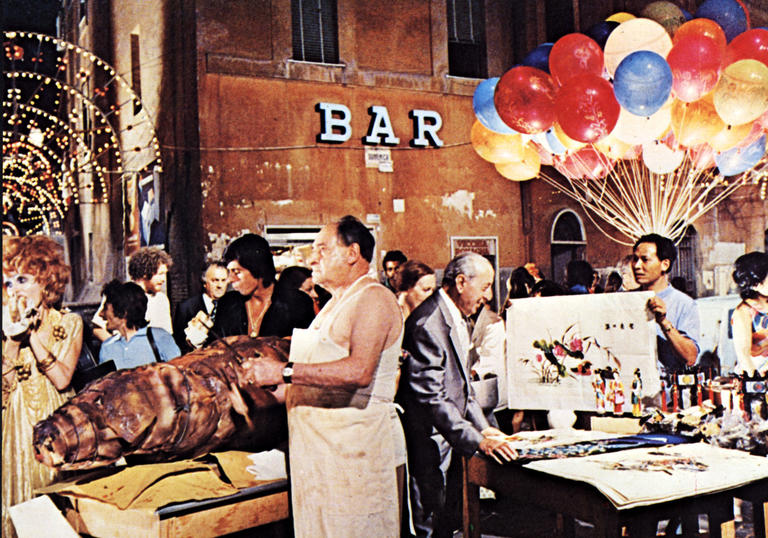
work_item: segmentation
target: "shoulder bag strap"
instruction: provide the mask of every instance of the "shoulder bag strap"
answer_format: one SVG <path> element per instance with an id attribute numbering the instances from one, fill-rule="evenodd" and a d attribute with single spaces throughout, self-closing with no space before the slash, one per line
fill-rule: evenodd
<path id="1" fill-rule="evenodd" d="M 147 327 L 147 337 L 155 357 L 157 362 L 163 362 L 161 358 L 153 336 L 152 331 L 152 327 Z"/>

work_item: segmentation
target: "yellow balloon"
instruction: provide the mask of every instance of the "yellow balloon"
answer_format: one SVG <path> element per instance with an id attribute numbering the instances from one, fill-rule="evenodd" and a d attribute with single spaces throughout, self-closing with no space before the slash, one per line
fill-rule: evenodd
<path id="1" fill-rule="evenodd" d="M 725 123 L 731 125 L 739 125 L 753 121 L 762 115 L 768 108 L 768 66 L 759 61 L 752 59 L 745 59 L 734 62 L 726 67 L 713 93 L 713 100 L 716 111 Z"/>
<path id="2" fill-rule="evenodd" d="M 753 125 L 752 123 L 745 123 L 747 124 L 733 126 L 724 124 L 722 129 L 707 142 L 717 153 L 725 151 L 734 147 L 751 133 Z"/>
<path id="3" fill-rule="evenodd" d="M 513 181 L 523 181 L 532 179 L 538 176 L 540 171 L 541 161 L 539 154 L 533 146 L 529 144 L 524 147 L 524 155 L 522 160 L 518 162 L 500 163 L 495 164 L 496 170 L 504 177 Z"/>
<path id="4" fill-rule="evenodd" d="M 625 12 L 618 12 L 605 19 L 608 21 L 622 23 L 635 18 L 635 16 L 629 13 Z"/>
<path id="5" fill-rule="evenodd" d="M 633 145 L 618 139 L 612 133 L 595 143 L 594 147 L 609 159 L 616 160 L 623 158 L 633 146 Z"/>
<path id="6" fill-rule="evenodd" d="M 470 137 L 472 146 L 481 158 L 492 163 L 519 161 L 523 158 L 523 146 L 522 137 L 518 134 L 501 134 L 488 129 L 476 120 L 471 129 Z"/>
<path id="7" fill-rule="evenodd" d="M 618 66 L 625 57 L 634 52 L 644 50 L 655 52 L 665 58 L 673 46 L 671 38 L 663 26 L 657 22 L 646 18 L 634 18 L 621 23 L 612 31 L 607 40 L 604 49 L 604 57 L 605 67 L 612 78 Z"/>
<path id="8" fill-rule="evenodd" d="M 553 126 L 554 132 L 557 138 L 566 149 L 572 151 L 576 151 L 586 146 L 585 142 L 578 141 L 571 138 L 564 132 L 559 124 L 556 121 Z"/>
<path id="9" fill-rule="evenodd" d="M 611 133 L 614 137 L 631 145 L 635 145 L 640 144 L 661 138 L 668 129 L 671 121 L 671 106 L 666 105 L 650 116 L 637 116 L 621 108 L 618 121 L 614 129 Z"/>
<path id="10" fill-rule="evenodd" d="M 676 101 L 672 107 L 672 128 L 678 144 L 687 147 L 695 146 L 707 142 L 717 134 L 724 126 L 714 107 L 706 98 L 690 103 Z"/>

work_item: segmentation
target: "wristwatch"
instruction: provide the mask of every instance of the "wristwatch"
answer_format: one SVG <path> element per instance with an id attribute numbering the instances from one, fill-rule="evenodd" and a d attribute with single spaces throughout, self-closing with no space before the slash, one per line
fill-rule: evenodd
<path id="1" fill-rule="evenodd" d="M 284 383 L 288 384 L 292 383 L 293 367 L 294 363 L 289 361 L 283 369 L 282 374 Z"/>

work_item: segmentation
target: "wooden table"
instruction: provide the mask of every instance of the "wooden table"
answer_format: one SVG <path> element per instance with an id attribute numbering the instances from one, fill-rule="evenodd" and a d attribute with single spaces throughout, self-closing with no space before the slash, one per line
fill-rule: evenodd
<path id="1" fill-rule="evenodd" d="M 94 536 L 116 538 L 122 537 L 133 538 L 174 538 L 187 537 L 202 538 L 219 536 L 256 527 L 289 518 L 288 480 L 282 479 L 243 489 L 234 495 L 201 501 L 190 501 L 161 508 L 151 512 L 133 509 L 121 510 L 110 504 L 87 498 L 65 495 L 51 494 L 54 501 L 64 513 L 68 521 L 78 533 Z"/>
<path id="2" fill-rule="evenodd" d="M 658 522 L 676 517 L 681 519 L 684 536 L 698 536 L 698 514 L 708 513 L 711 536 L 722 535 L 721 525 L 733 519 L 733 498 L 740 493 L 750 501 L 749 495 L 761 493 L 764 499 L 768 490 L 768 478 L 738 489 L 662 502 L 651 505 L 625 509 L 618 509 L 595 487 L 587 483 L 563 478 L 513 464 L 500 465 L 479 455 L 464 460 L 464 486 L 463 529 L 465 537 L 479 538 L 479 487 L 483 486 L 503 495 L 505 499 L 540 507 L 563 516 L 559 530 L 562 535 L 570 536 L 574 534 L 573 517 L 591 523 L 595 528 L 595 537 L 621 537 L 623 527 L 631 537 L 642 537 L 655 536 Z M 755 514 L 762 507 L 755 503 Z"/>

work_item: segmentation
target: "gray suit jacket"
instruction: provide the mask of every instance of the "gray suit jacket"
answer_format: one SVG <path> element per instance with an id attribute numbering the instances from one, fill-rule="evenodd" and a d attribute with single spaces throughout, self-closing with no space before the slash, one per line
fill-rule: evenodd
<path id="1" fill-rule="evenodd" d="M 467 455 L 473 454 L 477 449 L 483 437 L 480 432 L 490 425 L 472 392 L 466 367 L 466 356 L 460 361 L 460 354 L 467 351 L 462 350 L 458 331 L 466 329 L 461 326 L 454 326 L 451 316 L 438 291 L 430 295 L 406 320 L 403 347 L 410 355 L 403 364 L 397 399 L 405 411 L 403 420 L 411 464 L 427 463 L 422 456 L 429 460 L 429 456 L 419 452 L 432 450 L 430 439 L 436 432 L 446 439 L 451 447 Z"/>

